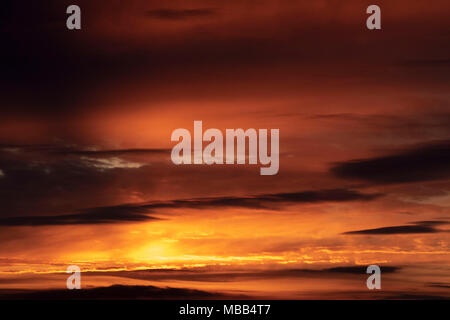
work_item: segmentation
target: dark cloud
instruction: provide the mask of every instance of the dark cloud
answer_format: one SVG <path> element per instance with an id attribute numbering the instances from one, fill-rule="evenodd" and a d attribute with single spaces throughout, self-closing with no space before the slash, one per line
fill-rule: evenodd
<path id="1" fill-rule="evenodd" d="M 226 299 L 230 300 L 235 299 L 261 299 L 261 297 L 248 294 L 232 294 L 220 292 L 181 288 L 146 286 L 113 285 L 109 287 L 102 287 L 77 290 L 34 290 L 12 289 L 0 289 L 0 299 L 5 300 L 115 300 L 193 300 Z M 323 291 L 317 292 L 309 290 L 308 292 L 299 292 L 299 298 L 304 299 L 374 299 L 415 300 L 446 300 L 450 297 L 442 292 L 417 292 L 388 290 L 377 291 L 363 290 L 331 291 L 327 292 Z M 274 295 L 273 299 L 278 299 Z"/>
<path id="2" fill-rule="evenodd" d="M 0 93 L 4 96 L 2 109 L 0 111 L 2 115 L 16 114 L 48 119 L 54 117 L 62 119 L 70 118 L 77 112 L 95 107 L 91 101 L 97 95 L 105 96 L 104 91 L 110 92 L 119 83 L 134 81 L 146 75 L 156 75 L 164 53 L 145 46 L 127 45 L 127 39 L 120 39 L 121 45 L 114 45 L 107 51 L 101 44 L 97 47 L 90 43 L 95 38 L 107 47 L 112 44 L 103 35 L 109 31 L 99 26 L 106 15 L 111 19 L 117 18 L 117 12 L 123 11 L 113 4 L 80 0 L 77 4 L 82 8 L 82 30 L 71 32 L 66 28 L 66 8 L 73 3 L 66 0 L 58 1 L 54 0 L 26 3 L 26 10 L 23 3 L 8 0 L 4 7 L 8 18 L 3 22 L 4 26 L 0 31 L 5 49 L 0 52 L 0 58 L 5 61 L 0 78 Z M 66 128 L 58 128 L 60 134 Z M 118 50 L 113 47 L 127 48 Z M 99 30 L 103 36 L 98 35 Z"/>
<path id="3" fill-rule="evenodd" d="M 81 209 L 92 210 L 92 223 L 109 223 L 113 221 L 128 221 L 124 215 L 116 216 L 116 205 L 122 214 L 127 209 L 130 213 L 130 221 L 147 220 L 146 216 L 140 217 L 135 216 L 137 208 L 143 212 L 155 212 L 159 209 L 193 208 L 191 209 L 228 208 L 277 209 L 296 203 L 310 203 L 368 201 L 378 198 L 382 194 L 368 194 L 349 189 L 324 189 L 277 193 L 277 192 L 246 195 L 246 188 L 237 186 L 230 190 L 228 186 L 233 184 L 230 179 L 242 179 L 232 172 L 235 168 L 221 167 L 187 166 L 183 168 L 172 166 L 168 160 L 170 149 L 106 149 L 102 148 L 92 149 L 85 146 L 65 144 L 16 144 L 3 142 L 0 146 L 0 201 L 2 205 L 0 216 L 2 225 L 54 225 L 77 223 L 88 223 L 89 216 L 83 211 L 83 215 L 79 216 Z M 150 199 L 168 199 L 165 190 L 158 192 L 154 187 L 162 180 L 178 189 L 182 190 L 180 199 L 159 201 Z M 216 181 L 204 186 L 199 185 L 190 193 L 193 175 L 197 179 L 208 178 L 213 173 L 217 177 Z M 195 197 L 199 194 L 208 194 L 212 189 L 221 194 L 245 194 L 241 196 Z M 248 169 L 248 181 L 254 184 L 254 189 L 258 190 L 260 186 L 259 177 Z M 291 189 L 296 188 L 297 183 L 287 186 L 282 186 L 281 180 L 276 188 Z M 98 218 L 98 208 L 101 208 L 104 218 Z M 138 194 L 137 200 L 129 200 L 132 194 Z M 222 177 L 228 181 L 225 186 L 221 181 Z M 103 208 L 108 208 L 112 213 L 108 214 Z M 138 199 L 149 199 L 144 202 Z"/>
<path id="4" fill-rule="evenodd" d="M 440 141 L 442 142 L 433 143 L 419 146 L 413 149 L 393 155 L 368 159 L 354 160 L 336 164 L 330 171 L 338 177 L 348 179 L 358 179 L 367 181 L 378 184 L 404 183 L 413 182 L 435 180 L 446 179 L 450 177 L 450 141 Z"/>
<path id="5" fill-rule="evenodd" d="M 101 287 L 89 289 L 71 290 L 38 290 L 34 291 L 30 290 L 4 290 L 0 291 L 0 299 L 9 300 L 79 300 L 90 299 L 94 300 L 99 299 L 122 299 L 126 300 L 131 299 L 192 299 L 235 298 L 238 296 L 229 296 L 221 293 L 204 291 L 200 290 L 168 287 L 164 288 L 152 286 L 136 286 L 114 285 L 109 287 Z"/>
<path id="6" fill-rule="evenodd" d="M 327 113 L 302 116 L 308 121 L 312 120 L 325 130 L 331 129 L 336 134 L 335 141 L 344 141 L 347 147 L 355 146 L 355 149 L 376 150 L 374 159 L 357 159 L 357 163 L 362 160 L 366 161 L 393 155 L 397 155 L 418 147 L 424 147 L 418 143 L 450 140 L 450 115 L 447 111 L 450 107 L 449 101 L 439 98 L 422 97 L 422 98 L 405 100 L 404 102 L 412 105 L 411 112 L 403 112 L 399 115 L 394 112 L 372 113 Z M 352 161 L 345 161 L 338 163 L 332 163 L 332 168 L 348 163 L 354 166 Z M 346 160 L 354 160 L 355 156 L 349 156 Z M 384 152 L 380 153 L 381 148 L 386 148 Z M 355 132 L 359 133 L 355 137 Z"/>
<path id="7" fill-rule="evenodd" d="M 37 153 L 48 155 L 88 156 L 101 157 L 105 157 L 129 155 L 135 155 L 170 154 L 171 149 L 157 148 L 144 148 L 122 149 L 86 149 L 48 144 L 36 145 L 26 145 L 8 144 L 0 144 L 0 152 L 7 152 L 9 153 L 14 152 Z"/>
<path id="8" fill-rule="evenodd" d="M 155 218 L 147 215 L 151 212 L 156 212 L 157 209 L 175 209 L 186 208 L 195 209 L 218 208 L 232 208 L 237 207 L 255 209 L 279 209 L 283 206 L 291 204 L 300 203 L 342 202 L 351 201 L 367 201 L 372 200 L 380 196 L 379 194 L 362 194 L 353 190 L 341 189 L 334 189 L 332 190 L 306 191 L 291 193 L 281 193 L 267 194 L 244 197 L 222 197 L 200 198 L 132 204 L 126 204 L 115 206 L 98 207 L 85 209 L 78 213 L 73 214 L 50 216 L 34 216 L 8 217 L 0 219 L 0 226 L 30 226 L 53 225 L 84 224 L 96 224 L 120 222 L 139 222 L 143 221 L 154 220 Z"/>
<path id="9" fill-rule="evenodd" d="M 337 267 L 325 269 L 324 271 L 334 273 L 358 274 L 366 274 L 367 268 L 367 266 L 340 266 L 342 267 Z M 384 273 L 393 273 L 397 272 L 402 268 L 395 266 L 380 266 L 381 272 Z"/>
<path id="10" fill-rule="evenodd" d="M 236 270 L 232 272 L 217 272 L 205 269 L 174 269 L 170 270 L 164 269 L 155 269 L 128 271 L 105 271 L 99 272 L 95 271 L 86 273 L 89 275 L 103 275 L 107 274 L 113 276 L 135 279 L 153 281 L 165 281 L 169 280 L 184 281 L 219 282 L 227 282 L 253 280 L 287 278 L 308 278 L 313 277 L 322 278 L 330 278 L 341 277 L 341 275 L 358 275 L 367 276 L 367 266 L 340 266 L 338 267 L 319 269 L 291 269 L 269 270 Z M 382 273 L 395 273 L 400 271 L 402 267 L 394 266 L 380 266 Z"/>
<path id="11" fill-rule="evenodd" d="M 400 226 L 384 227 L 380 228 L 370 229 L 355 231 L 346 232 L 343 234 L 364 234 L 368 235 L 399 234 L 412 234 L 431 233 L 435 233 L 439 231 L 431 227 L 425 226 L 406 226 Z"/>
<path id="12" fill-rule="evenodd" d="M 445 225 L 450 223 L 449 221 L 439 220 L 427 220 L 423 221 L 419 221 L 413 222 L 414 224 L 426 226 L 434 226 Z"/>
<path id="13" fill-rule="evenodd" d="M 139 149 L 86 151 L 81 149 L 57 147 L 49 145 L 31 146 L 2 145 L 0 153 L 0 167 L 2 174 L 0 178 L 0 201 L 2 205 L 0 217 L 37 216 L 52 216 L 77 211 L 81 208 L 95 207 L 112 204 L 119 204 L 130 198 L 127 194 L 137 189 L 150 192 L 154 184 L 155 173 L 149 168 L 148 163 L 166 152 L 158 149 Z"/>
<path id="14" fill-rule="evenodd" d="M 430 292 L 415 292 L 399 290 L 367 290 L 363 291 L 353 290 L 334 292 L 322 293 L 316 299 L 330 299 L 334 300 L 338 299 L 347 300 L 362 300 L 360 299 L 369 300 L 448 300 L 450 296 L 437 292 L 432 291 Z M 408 311 L 411 315 L 416 311 L 410 311 L 414 309 L 409 308 Z M 380 312 L 380 318 L 382 315 Z"/>
<path id="15" fill-rule="evenodd" d="M 202 198 L 187 200 L 176 200 L 168 202 L 150 205 L 156 208 L 160 207 L 171 208 L 197 208 L 222 207 L 266 208 L 264 209 L 277 208 L 283 205 L 298 203 L 311 203 L 334 202 L 361 201 L 368 201 L 373 200 L 381 196 L 381 194 L 363 194 L 357 191 L 346 189 L 333 189 L 329 190 L 303 191 L 300 192 L 266 194 L 243 197 L 222 197 Z"/>
<path id="16" fill-rule="evenodd" d="M 420 293 L 402 292 L 392 292 L 394 293 L 390 293 L 383 297 L 383 299 L 396 300 L 450 300 L 449 296 L 439 295 L 439 293 L 424 294 Z"/>
<path id="17" fill-rule="evenodd" d="M 145 214 L 146 209 L 141 207 L 113 206 L 115 207 L 103 207 L 87 209 L 80 213 L 52 216 L 30 216 L 16 217 L 0 218 L 0 226 L 32 226 L 55 225 L 69 225 L 92 224 L 100 224 L 124 222 L 141 222 L 146 221 L 157 220 L 159 219 Z"/>
<path id="18" fill-rule="evenodd" d="M 424 29 L 429 24 L 410 25 L 409 32 L 420 31 L 423 36 L 413 42 L 397 41 L 399 29 L 386 38 L 373 38 L 368 44 L 358 41 L 364 34 L 357 13 L 347 17 L 346 10 L 339 11 L 339 18 L 327 19 L 337 14 L 334 6 L 327 6 L 317 11 L 317 6 L 306 4 L 286 7 L 278 6 L 270 16 L 262 5 L 238 3 L 228 6 L 224 13 L 225 19 L 220 18 L 215 9 L 206 7 L 194 8 L 174 7 L 145 11 L 149 7 L 159 7 L 147 1 L 136 1 L 134 6 L 118 1 L 78 1 L 83 13 L 82 31 L 70 32 L 65 27 L 66 9 L 71 0 L 51 0 L 27 3 L 25 10 L 22 2 L 6 0 L 2 2 L 1 32 L 3 47 L 0 57 L 4 62 L 0 78 L 0 92 L 2 96 L 1 115 L 24 114 L 42 117 L 72 118 L 75 112 L 95 109 L 99 97 L 108 98 L 113 93 L 128 97 L 136 92 L 116 93 L 124 83 L 134 84 L 146 81 L 145 89 L 155 102 L 157 96 L 172 97 L 174 91 L 178 97 L 194 95 L 205 98 L 205 83 L 216 82 L 224 70 L 232 70 L 233 80 L 236 73 L 247 73 L 249 65 L 258 68 L 288 63 L 293 76 L 298 77 L 298 68 L 316 62 L 334 62 L 337 67 L 327 69 L 327 78 L 341 80 L 343 70 L 372 79 L 382 70 L 385 77 L 387 68 L 380 69 L 377 63 L 381 60 L 417 52 L 426 44 L 428 48 L 439 48 L 438 53 L 424 55 L 423 59 L 437 54 L 449 47 L 446 38 Z M 211 17 L 211 23 L 198 28 L 163 29 L 160 22 L 200 19 Z M 202 75 L 206 76 L 196 93 L 183 91 L 186 83 L 198 81 Z M 433 20 L 433 26 L 444 28 L 449 24 L 447 20 L 428 13 L 424 18 Z M 364 60 L 374 66 L 367 74 L 357 64 Z M 144 21 L 157 24 L 156 29 L 141 23 L 143 13 L 155 21 Z M 366 8 L 355 0 L 351 7 L 353 12 L 361 12 Z M 390 52 L 383 51 L 387 41 L 395 43 L 396 51 Z M 449 72 L 435 70 L 432 75 L 435 79 L 439 71 L 447 82 Z M 301 25 L 296 22 L 300 15 L 307 19 Z M 355 64 L 350 69 L 343 59 Z M 170 88 L 161 88 L 170 79 Z M 423 11 L 411 8 L 416 15 Z M 284 80 L 282 87 L 289 86 Z M 324 78 L 320 72 L 319 82 Z M 258 85 L 260 95 L 264 93 Z M 397 23 L 402 26 L 402 18 Z"/>
<path id="19" fill-rule="evenodd" d="M 114 156 L 131 155 L 129 154 L 137 155 L 160 154 L 165 154 L 169 155 L 171 150 L 172 149 L 156 149 L 143 148 L 139 149 L 128 149 L 106 150 L 72 150 L 72 149 L 52 151 L 57 154 L 69 155 L 92 156 L 97 156 L 101 157 L 106 156 Z"/>
<path id="20" fill-rule="evenodd" d="M 199 8 L 195 9 L 162 9 L 150 10 L 146 12 L 146 17 L 153 18 L 165 20 L 182 20 L 192 18 L 198 18 L 211 16 L 217 14 L 216 10 L 209 8 Z"/>
<path id="21" fill-rule="evenodd" d="M 345 232 L 344 234 L 353 235 L 381 235 L 404 234 L 424 234 L 431 233 L 448 232 L 448 231 L 435 228 L 434 226 L 440 225 L 444 225 L 450 223 L 447 221 L 418 221 L 420 222 L 415 222 L 411 225 L 396 226 L 377 228 L 373 229 L 369 229 L 354 231 Z"/>
<path id="22" fill-rule="evenodd" d="M 438 288 L 450 289 L 450 283 L 442 283 L 438 282 L 435 282 L 427 284 L 427 286 L 431 287 Z"/>

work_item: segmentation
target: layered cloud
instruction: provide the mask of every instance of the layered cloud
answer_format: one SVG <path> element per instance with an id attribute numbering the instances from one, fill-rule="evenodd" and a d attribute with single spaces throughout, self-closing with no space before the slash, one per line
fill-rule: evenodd
<path id="1" fill-rule="evenodd" d="M 384 235 L 407 234 L 423 234 L 432 233 L 449 232 L 450 230 L 444 230 L 436 228 L 436 226 L 445 225 L 450 223 L 449 221 L 418 221 L 420 222 L 415 222 L 410 225 L 396 226 L 385 227 L 370 229 L 361 230 L 345 232 L 344 234 L 353 235 Z"/>
<path id="2" fill-rule="evenodd" d="M 149 221 L 157 218 L 148 215 L 149 212 L 158 213 L 157 209 L 180 209 L 235 208 L 266 209 L 276 209 L 281 210 L 283 206 L 299 203 L 347 202 L 352 201 L 367 201 L 375 199 L 381 195 L 377 194 L 363 194 L 352 190 L 340 189 L 328 190 L 308 191 L 288 193 L 268 194 L 243 197 L 227 197 L 205 198 L 154 202 L 137 204 L 127 204 L 115 206 L 91 208 L 85 209 L 78 213 L 52 216 L 28 216 L 0 218 L 0 226 L 32 226 L 49 225 L 94 224 Z"/>
<path id="3" fill-rule="evenodd" d="M 76 1 L 82 11 L 82 30 L 68 31 L 66 25 L 68 0 L 35 1 L 24 6 L 22 1 L 4 0 L 0 14 L 2 40 L 0 86 L 2 105 L 0 112 L 0 287 L 26 286 L 26 282 L 10 282 L 9 273 L 24 274 L 47 271 L 65 271 L 65 266 L 76 262 L 88 270 L 102 270 L 108 280 L 90 283 L 102 289 L 86 292 L 86 298 L 109 297 L 197 296 L 205 299 L 225 288 L 240 291 L 285 290 L 286 297 L 308 298 L 315 289 L 318 297 L 339 297 L 331 284 L 346 297 L 373 297 L 365 291 L 363 265 L 383 264 L 386 284 L 397 288 L 396 292 L 380 293 L 377 297 L 439 297 L 444 287 L 426 287 L 448 276 L 448 269 L 441 274 L 435 271 L 449 264 L 447 228 L 450 188 L 450 123 L 448 89 L 450 84 L 448 0 L 382 2 L 382 31 L 370 32 L 365 25 L 367 3 L 359 1 L 244 1 L 194 0 L 189 2 L 157 0 Z M 202 120 L 206 128 L 280 128 L 280 172 L 274 177 L 261 177 L 254 166 L 203 165 L 177 166 L 170 162 L 171 132 L 177 128 L 191 129 L 194 120 Z M 156 274 L 168 281 L 186 282 L 200 292 L 167 290 L 151 287 Z M 201 264 L 211 272 L 175 272 Z M 171 268 L 165 273 L 146 270 L 152 267 Z M 35 280 L 34 286 L 48 287 L 47 280 Z M 41 293 L 37 296 L 51 297 L 60 292 Z M 412 271 L 402 266 L 424 264 Z M 400 288 L 393 279 L 406 279 Z M 115 268 L 127 271 L 113 273 Z"/>
<path id="4" fill-rule="evenodd" d="M 365 180 L 375 183 L 404 183 L 448 179 L 450 176 L 450 141 L 439 142 L 421 145 L 406 151 L 390 155 L 368 159 L 354 160 L 338 164 L 332 168 L 332 172 L 339 177 L 344 178 Z"/>
<path id="5" fill-rule="evenodd" d="M 79 290 L 69 290 L 65 289 L 59 290 L 19 290 L 8 292 L 0 292 L 0 298 L 8 300 L 61 300 L 68 300 L 99 299 L 103 300 L 108 299 L 134 300 L 139 299 L 180 299 L 184 300 L 189 299 L 216 299 L 223 298 L 234 299 L 238 296 L 228 295 L 220 293 L 191 289 L 175 288 L 163 288 L 152 286 L 136 286 L 115 285 L 108 287 L 102 287 Z"/>

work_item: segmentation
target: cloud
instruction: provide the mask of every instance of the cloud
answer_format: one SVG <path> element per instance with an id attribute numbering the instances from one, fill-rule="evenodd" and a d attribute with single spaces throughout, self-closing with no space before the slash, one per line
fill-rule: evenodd
<path id="1" fill-rule="evenodd" d="M 181 20 L 193 18 L 198 18 L 211 16 L 216 14 L 216 10 L 209 8 L 199 8 L 195 9 L 164 9 L 148 10 L 145 15 L 150 18 L 165 20 Z"/>
<path id="2" fill-rule="evenodd" d="M 334 202 L 361 201 L 368 201 L 373 200 L 381 196 L 381 194 L 364 194 L 348 189 L 332 189 L 328 190 L 304 191 L 299 192 L 266 194 L 242 197 L 221 197 L 201 198 L 186 200 L 177 200 L 161 203 L 156 203 L 149 206 L 165 208 L 194 208 L 225 207 L 263 208 L 268 209 L 273 208 L 273 204 L 277 206 L 298 203 L 311 203 Z"/>
<path id="3" fill-rule="evenodd" d="M 171 149 L 159 148 L 143 148 L 121 149 L 80 148 L 48 144 L 34 145 L 26 145 L 8 144 L 4 143 L 0 145 L 0 151 L 11 153 L 18 153 L 22 152 L 29 153 L 38 153 L 52 155 L 80 156 L 101 157 L 110 157 L 128 155 L 147 155 L 170 154 Z"/>
<path id="4" fill-rule="evenodd" d="M 181 288 L 145 286 L 117 285 L 113 285 L 109 287 L 101 287 L 77 290 L 69 290 L 65 289 L 59 290 L 22 290 L 6 289 L 0 291 L 0 299 L 5 300 L 107 300 L 111 299 L 130 300 L 183 300 L 234 299 L 261 299 L 260 296 L 241 294 L 231 294 L 220 292 Z M 427 299 L 435 300 L 438 299 L 449 299 L 448 295 L 443 295 L 442 292 L 414 293 L 403 291 L 381 291 L 375 292 L 367 290 L 363 291 L 342 291 L 336 292 L 310 292 L 300 297 L 304 299 L 402 299 L 420 300 Z M 278 298 L 274 296 L 273 299 Z"/>
<path id="5" fill-rule="evenodd" d="M 54 216 L 63 213 L 70 213 L 80 209 L 100 206 L 115 205 L 131 201 L 141 201 L 153 194 L 153 187 L 165 173 L 154 168 L 162 168 L 170 156 L 170 150 L 154 148 L 126 149 L 110 149 L 76 146 L 68 146 L 61 144 L 22 144 L 0 143 L 0 201 L 2 205 L 0 217 L 10 216 L 47 215 Z M 170 166 L 164 166 L 164 170 L 170 171 Z"/>
<path id="6" fill-rule="evenodd" d="M 366 276 L 367 266 L 338 266 L 338 267 L 319 269 L 291 269 L 269 270 L 244 270 L 229 272 L 220 271 L 218 272 L 205 269 L 153 269 L 129 271 L 95 271 L 89 272 L 89 275 L 104 275 L 106 274 L 117 277 L 121 277 L 139 280 L 156 281 L 166 281 L 170 280 L 177 281 L 212 282 L 228 282 L 252 280 L 264 280 L 284 278 L 309 278 L 313 277 L 322 278 L 333 278 L 340 277 L 344 274 L 351 275 L 361 275 Z M 394 266 L 380 266 L 382 273 L 396 273 L 400 271 L 402 267 Z"/>
<path id="7" fill-rule="evenodd" d="M 381 235 L 404 234 L 422 234 L 431 233 L 448 232 L 448 231 L 434 228 L 434 226 L 448 224 L 448 221 L 417 221 L 419 222 L 414 222 L 410 225 L 394 226 L 377 228 L 373 229 L 368 229 L 355 231 L 351 231 L 343 233 L 349 235 Z"/>
<path id="8" fill-rule="evenodd" d="M 298 203 L 346 202 L 347 201 L 367 201 L 372 200 L 380 196 L 379 194 L 362 194 L 356 191 L 344 189 L 335 189 L 331 190 L 306 191 L 290 193 L 281 193 L 267 194 L 244 197 L 220 197 L 200 198 L 166 201 L 153 202 L 89 208 L 85 209 L 78 213 L 52 216 L 34 216 L 8 217 L 0 219 L 0 226 L 32 226 L 55 225 L 84 224 L 96 224 L 120 222 L 139 222 L 153 220 L 158 218 L 148 216 L 148 213 L 154 212 L 158 209 L 175 209 L 186 208 L 193 209 L 218 208 L 232 208 L 267 209 L 280 208 L 286 205 Z"/>
<path id="9" fill-rule="evenodd" d="M 348 179 L 357 179 L 364 180 L 378 184 L 382 184 L 403 183 L 425 181 L 446 179 L 450 178 L 450 140 L 443 141 L 419 146 L 410 150 L 392 155 L 368 159 L 354 160 L 336 164 L 331 168 L 331 172 L 338 177 Z"/>
<path id="10" fill-rule="evenodd" d="M 119 206 L 113 206 L 111 207 L 104 207 L 92 208 L 84 210 L 79 213 L 51 216 L 30 216 L 14 217 L 0 218 L 0 226 L 33 226 L 56 225 L 70 225 L 93 224 L 102 224 L 124 222 L 142 222 L 160 219 L 146 214 L 145 215 L 146 209 L 141 207 Z"/>
<path id="11" fill-rule="evenodd" d="M 211 78 L 205 77 L 206 84 L 217 78 L 215 71 L 234 66 L 233 71 L 248 72 L 246 67 L 250 64 L 266 68 L 271 64 L 288 63 L 293 75 L 298 74 L 297 67 L 306 63 L 311 66 L 311 60 L 337 63 L 339 67 L 327 69 L 332 77 L 342 74 L 342 67 L 348 73 L 361 74 L 361 68 L 349 68 L 347 64 L 343 67 L 342 59 L 359 54 L 359 59 L 351 59 L 351 66 L 366 61 L 372 61 L 383 50 L 378 41 L 373 41 L 371 49 L 356 40 L 358 36 L 350 31 L 361 22 L 346 10 L 339 13 L 339 21 L 349 21 L 344 24 L 322 19 L 329 15 L 337 15 L 332 5 L 317 10 L 317 5 L 304 3 L 292 6 L 278 6 L 269 12 L 266 5 L 232 2 L 219 20 L 216 9 L 206 7 L 186 8 L 181 4 L 171 3 L 171 8 L 159 8 L 148 10 L 148 1 L 137 1 L 136 6 L 121 6 L 121 10 L 117 10 L 118 5 L 102 6 L 99 2 L 82 0 L 78 4 L 89 14 L 82 17 L 89 28 L 83 28 L 83 37 L 67 37 L 65 30 L 65 15 L 66 3 L 54 0 L 29 5 L 29 10 L 23 10 L 21 4 L 7 0 L 5 19 L 0 19 L 4 28 L 3 39 L 5 44 L 0 57 L 9 63 L 3 66 L 0 81 L 5 106 L 1 114 L 22 114 L 73 119 L 74 110 L 90 110 L 97 107 L 93 102 L 100 96 L 107 98 L 112 93 L 116 94 L 118 84 L 148 80 L 145 90 L 151 90 L 151 97 L 166 92 L 158 86 L 163 75 L 171 77 L 170 88 L 181 81 L 184 85 L 177 89 L 177 96 L 182 96 L 187 76 L 192 75 L 187 81 L 197 79 L 204 72 L 191 72 L 207 64 Z M 211 24 L 205 25 L 200 29 L 163 27 L 151 28 L 145 19 L 138 19 L 144 14 L 150 19 L 161 21 L 188 21 L 211 17 Z M 414 43 L 394 43 L 404 53 L 416 52 L 426 44 L 430 48 L 430 36 L 438 49 L 446 44 L 445 38 L 432 32 L 425 37 L 418 37 Z M 438 19 L 435 14 L 424 15 L 423 10 L 416 7 L 413 11 L 445 28 L 448 19 Z M 295 23 L 298 14 L 304 14 L 307 19 L 301 24 Z M 376 63 L 370 73 L 372 79 L 380 69 Z M 205 86 L 197 94 L 202 97 L 206 94 Z M 335 36 L 347 32 L 344 45 L 342 37 Z M 359 12 L 360 3 L 352 7 L 355 12 Z M 435 56 L 442 51 L 436 50 L 427 56 Z M 400 20 L 404 19 L 403 13 L 396 12 Z M 115 27 L 110 24 L 111 19 L 118 22 Z M 333 48 L 333 52 L 323 51 L 328 47 Z M 118 44 L 111 46 L 111 38 Z M 123 30 L 117 33 L 117 26 Z M 426 24 L 421 24 L 421 31 Z M 26 38 L 26 43 L 20 40 Z"/>
<path id="12" fill-rule="evenodd" d="M 115 285 L 108 287 L 101 287 L 88 289 L 74 290 L 38 290 L 34 291 L 28 290 L 17 290 L 9 292 L 0 291 L 0 298 L 11 300 L 25 300 L 29 299 L 36 300 L 60 300 L 97 299 L 183 299 L 194 299 L 231 298 L 235 298 L 239 296 L 226 295 L 218 292 L 211 292 L 193 289 L 147 286 L 138 286 Z"/>
<path id="13" fill-rule="evenodd" d="M 123 149 L 101 150 L 86 150 L 78 149 L 62 148 L 54 149 L 50 152 L 57 154 L 69 155 L 92 156 L 110 156 L 133 155 L 142 155 L 163 154 L 169 154 L 172 149 L 152 148 Z"/>
<path id="14" fill-rule="evenodd" d="M 100 170 L 113 169 L 134 169 L 144 167 L 145 163 L 126 161 L 117 157 L 113 157 L 105 159 L 101 159 L 86 157 L 81 157 L 81 159 L 86 165 Z"/>
<path id="15" fill-rule="evenodd" d="M 403 292 L 394 292 L 385 296 L 383 299 L 400 300 L 449 300 L 449 297 L 444 295 L 439 295 L 439 293 L 423 294 L 419 293 Z"/>
<path id="16" fill-rule="evenodd" d="M 323 270 L 325 271 L 333 273 L 337 273 L 356 274 L 366 274 L 367 266 L 339 266 L 341 267 L 336 267 L 330 268 Z M 402 268 L 395 266 L 381 266 L 380 268 L 383 274 L 384 273 L 394 273 L 400 270 Z"/>
<path id="17" fill-rule="evenodd" d="M 450 283 L 443 283 L 437 282 L 433 282 L 428 284 L 427 285 L 427 286 L 437 288 L 441 288 L 450 289 Z"/>

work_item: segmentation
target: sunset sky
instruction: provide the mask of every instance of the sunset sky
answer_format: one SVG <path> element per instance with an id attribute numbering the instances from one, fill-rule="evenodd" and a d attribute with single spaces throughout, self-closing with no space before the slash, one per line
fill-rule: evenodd
<path id="1" fill-rule="evenodd" d="M 80 265 L 84 298 L 252 298 L 307 299 L 450 298 L 450 2 L 446 0 L 348 0 L 170 1 L 130 0 L 126 1 L 50 0 L 28 2 L 7 0 L 0 3 L 1 62 L 0 83 L 0 298 L 52 297 L 55 292 L 66 294 L 67 266 Z M 280 129 L 279 174 L 261 177 L 258 165 L 174 165 L 171 160 L 171 133 L 179 127 L 193 131 L 194 120 L 202 120 L 204 128 Z M 367 290 L 365 268 L 372 263 L 382 266 L 382 291 Z M 82 11 L 82 30 L 70 31 L 66 28 L 66 7 L 76 3 Z M 373 3 L 381 6 L 382 30 L 366 29 L 366 8 Z"/>

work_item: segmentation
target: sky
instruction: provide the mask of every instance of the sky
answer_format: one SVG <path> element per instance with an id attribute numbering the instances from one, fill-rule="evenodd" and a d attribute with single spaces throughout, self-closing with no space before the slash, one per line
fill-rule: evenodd
<path id="1" fill-rule="evenodd" d="M 166 298 L 399 299 L 450 298 L 450 23 L 450 5 L 447 0 L 376 1 L 381 10 L 382 30 L 366 29 L 366 8 L 375 2 L 351 0 L 170 1 L 89 1 L 43 0 L 30 3 L 6 0 L 1 3 L 0 30 L 2 40 L 0 89 L 0 298 Z M 179 127 L 192 131 L 194 121 L 201 120 L 204 128 L 280 129 L 279 174 L 262 177 L 256 165 L 174 165 L 171 160 L 171 133 Z M 365 268 L 373 263 L 382 266 L 382 290 L 367 290 Z M 81 267 L 83 291 L 76 292 L 65 290 L 68 265 Z M 76 2 L 82 13 L 82 30 L 68 31 L 66 7 Z"/>

